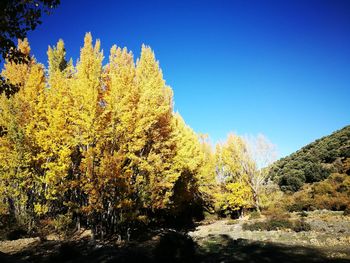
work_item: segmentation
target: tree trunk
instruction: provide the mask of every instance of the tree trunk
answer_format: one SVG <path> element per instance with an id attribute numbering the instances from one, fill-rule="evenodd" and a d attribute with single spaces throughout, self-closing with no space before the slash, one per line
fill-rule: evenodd
<path id="1" fill-rule="evenodd" d="M 77 231 L 80 231 L 81 228 L 80 215 L 77 215 L 77 224 L 76 222 Z"/>

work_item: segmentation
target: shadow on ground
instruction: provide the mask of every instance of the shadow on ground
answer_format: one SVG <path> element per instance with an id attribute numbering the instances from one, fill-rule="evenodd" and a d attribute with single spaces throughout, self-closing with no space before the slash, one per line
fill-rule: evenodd
<path id="1" fill-rule="evenodd" d="M 209 236 L 204 245 L 202 245 L 199 251 L 199 262 L 227 262 L 274 263 L 288 263 L 311 262 L 350 262 L 350 260 L 333 258 L 328 258 L 326 252 L 319 249 L 299 246 L 291 246 L 266 242 L 250 241 L 251 240 L 241 239 L 233 240 L 227 235 L 219 235 L 215 236 Z"/>
<path id="2" fill-rule="evenodd" d="M 39 244 L 33 245 L 14 255 L 7 255 L 0 252 L 0 262 L 4 263 L 45 262 L 55 262 L 59 263 L 78 262 L 84 262 L 88 263 L 97 262 L 105 263 L 122 262 L 140 262 L 144 263 L 153 262 L 230 262 L 272 263 L 327 262 L 341 263 L 350 262 L 350 260 L 342 259 L 329 259 L 324 252 L 318 249 L 292 246 L 288 246 L 264 242 L 255 242 L 243 239 L 233 240 L 229 236 L 225 235 L 210 236 L 198 246 L 189 236 L 175 232 L 170 231 L 158 235 L 147 241 L 143 242 L 131 242 L 122 246 L 116 246 L 111 243 L 99 244 L 93 244 L 88 240 L 83 240 L 72 242 L 44 241 Z"/>

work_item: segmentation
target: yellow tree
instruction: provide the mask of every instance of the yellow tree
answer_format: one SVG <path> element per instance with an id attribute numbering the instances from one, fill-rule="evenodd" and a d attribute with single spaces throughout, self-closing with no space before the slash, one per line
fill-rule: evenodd
<path id="1" fill-rule="evenodd" d="M 6 79 L 7 79 L 14 85 L 23 86 L 27 78 L 28 72 L 32 63 L 32 59 L 30 55 L 31 48 L 30 48 L 28 40 L 26 38 L 23 40 L 18 39 L 18 45 L 17 49 L 25 56 L 29 58 L 29 63 L 15 63 L 14 61 L 10 61 L 6 60 L 5 62 L 4 69 L 2 73 L 2 76 Z"/>
<path id="2" fill-rule="evenodd" d="M 99 125 L 101 110 L 102 76 L 102 66 L 103 54 L 100 50 L 100 42 L 98 39 L 93 46 L 91 33 L 86 33 L 84 40 L 84 45 L 80 51 L 80 58 L 76 67 L 76 72 L 72 80 L 72 87 L 73 105 L 71 109 L 72 122 L 71 125 L 75 140 L 74 145 L 78 146 L 78 153 L 82 156 L 75 161 L 74 166 L 80 166 L 74 172 L 75 180 L 78 184 L 74 187 L 81 188 L 86 196 L 86 198 L 81 198 L 83 207 L 85 212 L 89 213 L 101 210 L 100 193 L 100 189 L 98 189 L 97 176 L 98 165 L 97 146 L 99 139 L 99 133 L 98 129 Z"/>
<path id="3" fill-rule="evenodd" d="M 190 127 L 186 125 L 179 113 L 174 114 L 174 136 L 176 143 L 175 155 L 172 164 L 173 176 L 168 180 L 169 186 L 169 190 L 168 195 L 171 195 L 172 206 L 174 206 L 176 215 L 182 213 L 186 209 L 193 209 L 196 205 L 201 205 L 202 201 L 198 187 L 199 171 L 204 163 L 203 153 L 201 152 L 201 148 L 198 137 Z"/>
<path id="4" fill-rule="evenodd" d="M 27 197 L 21 190 L 21 186 L 29 173 L 28 167 L 30 162 L 28 154 L 24 152 L 26 151 L 25 141 L 25 132 L 22 120 L 21 113 L 22 113 L 19 107 L 21 103 L 21 99 L 19 95 L 14 97 L 7 98 L 3 92 L 0 99 L 0 127 L 2 127 L 2 133 L 0 139 L 0 169 L 2 186 L 2 196 L 9 200 L 10 208 L 9 212 L 15 215 L 21 214 L 23 209 L 25 213 L 25 208 Z M 31 64 L 17 64 L 13 62 L 6 61 L 1 75 L 12 84 L 20 86 L 22 91 L 30 71 Z M 27 39 L 23 41 L 18 41 L 18 49 L 23 53 L 29 57 L 30 49 Z"/>
<path id="5" fill-rule="evenodd" d="M 99 175 L 99 189 L 104 189 L 102 195 L 104 210 L 109 211 L 104 218 L 111 223 L 110 229 L 116 227 L 116 223 L 121 225 L 135 219 L 134 217 L 137 213 L 133 212 L 136 201 L 134 187 L 135 183 L 132 176 L 133 170 L 133 151 L 134 131 L 136 122 L 137 106 L 139 98 L 139 91 L 135 81 L 135 76 L 136 72 L 132 53 L 128 52 L 126 48 L 123 49 L 113 46 L 110 51 L 109 63 L 104 70 L 104 77 L 105 89 L 102 95 L 102 101 L 103 109 L 101 115 L 100 141 L 98 147 L 101 153 L 101 157 Z"/>
<path id="6" fill-rule="evenodd" d="M 215 195 L 219 190 L 216 175 L 216 168 L 215 153 L 212 148 L 208 135 L 200 134 L 199 137 L 201 150 L 203 161 L 201 165 L 197 174 L 197 178 L 199 191 L 204 207 L 212 212 L 212 208 L 214 204 Z"/>
<path id="7" fill-rule="evenodd" d="M 217 206 L 219 210 L 231 212 L 234 211 L 239 211 L 240 215 L 244 208 L 249 208 L 253 205 L 252 194 L 249 184 L 249 176 L 247 172 L 255 167 L 254 162 L 250 159 L 246 145 L 242 138 L 233 134 L 229 134 L 227 141 L 223 144 L 218 144 L 216 149 L 217 169 L 217 175 L 221 184 L 222 192 L 216 195 L 217 199 Z"/>
<path id="8" fill-rule="evenodd" d="M 169 200 L 169 190 L 171 187 L 173 179 L 173 175 L 171 171 L 171 161 L 174 155 L 174 151 L 175 143 L 172 137 L 172 91 L 165 83 L 158 63 L 155 58 L 153 51 L 148 46 L 142 46 L 141 55 L 136 66 L 136 84 L 140 92 L 140 96 L 136 114 L 136 124 L 134 132 L 135 138 L 132 145 L 132 150 L 134 154 L 133 162 L 135 165 L 133 172 L 135 176 L 135 183 L 141 207 L 154 210 L 164 208 Z"/>
<path id="9" fill-rule="evenodd" d="M 50 207 L 51 212 L 61 210 L 63 205 L 63 197 L 69 188 L 69 181 L 67 180 L 68 172 L 71 168 L 71 155 L 74 149 L 74 136 L 71 125 L 73 122 L 71 111 L 73 104 L 72 92 L 71 91 L 72 82 L 70 77 L 73 71 L 72 65 L 66 61 L 65 54 L 64 42 L 60 39 L 56 46 L 48 48 L 48 88 L 45 94 L 45 102 L 42 108 L 47 121 L 42 126 L 42 128 L 33 130 L 37 137 L 37 142 L 41 149 L 40 156 L 44 161 L 43 166 L 45 170 L 45 174 L 42 178 L 42 182 L 44 186 L 45 190 L 44 194 L 45 200 L 41 203 L 36 204 L 37 211 L 48 211 Z"/>
<path id="10" fill-rule="evenodd" d="M 37 63 L 32 56 L 29 64 L 17 64 L 7 61 L 2 74 L 11 84 L 15 84 L 21 86 L 19 92 L 7 99 L 3 94 L 0 100 L 0 125 L 5 131 L 1 139 L 0 156 L 2 179 L 7 182 L 6 192 L 12 206 L 11 210 L 18 216 L 29 214 L 29 218 L 33 217 L 34 204 L 42 189 L 40 183 L 40 179 L 43 175 L 42 160 L 39 155 L 40 151 L 35 131 L 42 129 L 45 118 L 43 111 L 43 106 L 45 102 L 45 83 L 44 70 L 43 66 Z M 18 49 L 29 56 L 30 49 L 27 39 L 23 41 L 19 41 Z"/>

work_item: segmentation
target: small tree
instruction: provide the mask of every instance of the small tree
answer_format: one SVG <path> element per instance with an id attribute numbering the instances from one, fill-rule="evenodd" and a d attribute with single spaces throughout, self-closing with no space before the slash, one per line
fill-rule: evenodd
<path id="1" fill-rule="evenodd" d="M 245 137 L 244 139 L 247 149 L 248 153 L 246 158 L 247 162 L 243 162 L 243 165 L 245 172 L 248 176 L 248 183 L 252 189 L 254 202 L 256 210 L 260 213 L 260 202 L 261 192 L 263 187 L 267 182 L 268 177 L 269 173 L 269 166 L 272 162 L 276 160 L 277 153 L 276 152 L 276 146 L 269 141 L 263 134 L 258 134 L 258 137 Z"/>
<path id="2" fill-rule="evenodd" d="M 216 169 L 218 181 L 221 185 L 221 192 L 216 195 L 216 208 L 222 213 L 229 213 L 237 210 L 240 215 L 244 208 L 250 208 L 253 202 L 252 196 L 253 197 L 251 188 L 249 184 L 249 174 L 254 168 L 254 164 L 250 158 L 244 140 L 240 137 L 234 134 L 229 134 L 226 142 L 222 144 L 218 144 L 216 148 L 216 163 L 217 161 Z"/>

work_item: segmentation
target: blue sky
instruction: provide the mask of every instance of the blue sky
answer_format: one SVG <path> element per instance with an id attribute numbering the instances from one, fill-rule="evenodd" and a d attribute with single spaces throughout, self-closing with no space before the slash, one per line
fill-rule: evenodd
<path id="1" fill-rule="evenodd" d="M 206 0 L 110 1 L 75 1 L 61 0 L 61 5 L 49 16 L 43 17 L 43 24 L 28 35 L 32 50 L 38 61 L 46 64 L 47 45 L 54 45 L 60 37 L 65 41 L 68 56 L 76 62 L 85 32 L 92 32 L 94 38 L 101 39 L 106 64 L 110 48 L 114 43 L 122 47 L 126 46 L 138 57 L 142 43 L 152 46 L 167 82 L 174 90 L 175 109 L 179 111 L 189 125 L 197 132 L 209 134 L 213 142 L 226 138 L 228 132 L 233 131 L 241 135 L 263 133 L 278 147 L 280 156 L 289 154 L 312 141 L 350 124 L 350 1 L 297 0 L 293 1 Z"/>

